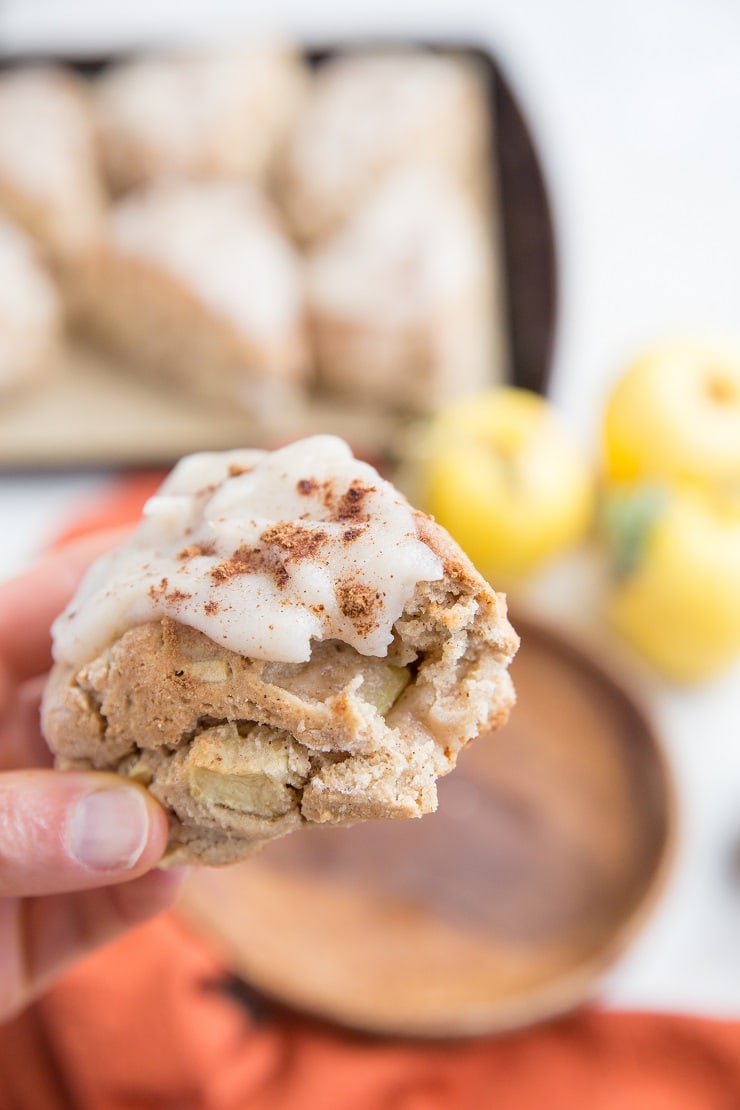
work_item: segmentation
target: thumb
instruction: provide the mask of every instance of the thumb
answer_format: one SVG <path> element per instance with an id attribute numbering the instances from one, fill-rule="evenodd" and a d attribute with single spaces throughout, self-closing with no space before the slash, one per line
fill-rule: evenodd
<path id="1" fill-rule="evenodd" d="M 111 774 L 92 772 L 61 772 L 48 770 L 24 770 L 0 774 L 0 896 L 25 897 L 73 891 L 127 881 L 155 867 L 167 844 L 168 824 L 164 811 L 144 789 Z"/>

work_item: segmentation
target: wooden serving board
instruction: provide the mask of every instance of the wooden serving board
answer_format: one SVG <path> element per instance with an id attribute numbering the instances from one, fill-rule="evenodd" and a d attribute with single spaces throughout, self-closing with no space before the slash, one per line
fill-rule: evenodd
<path id="1" fill-rule="evenodd" d="M 187 885 L 181 913 L 220 947 L 233 970 L 266 997 L 344 1025 L 376 1033 L 418 1036 L 455 1036 L 509 1030 L 567 1010 L 583 1001 L 644 919 L 662 883 L 670 859 L 675 820 L 672 787 L 657 737 L 630 693 L 587 654 L 539 624 L 514 617 L 524 645 L 512 668 L 519 701 L 505 730 L 473 743 L 441 786 L 439 811 L 418 821 L 365 823 L 348 829 L 308 829 L 269 846 L 258 858 L 228 869 L 195 871 Z"/>

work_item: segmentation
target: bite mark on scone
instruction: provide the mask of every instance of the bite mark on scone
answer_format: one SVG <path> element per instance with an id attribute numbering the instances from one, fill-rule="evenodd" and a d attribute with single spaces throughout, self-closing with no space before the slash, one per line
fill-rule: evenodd
<path id="1" fill-rule="evenodd" d="M 168 620 L 131 629 L 91 666 L 64 676 L 64 691 L 46 705 L 45 724 L 63 766 L 109 767 L 144 784 L 172 816 L 168 863 L 190 860 L 219 864 L 249 855 L 269 840 L 304 825 L 350 823 L 362 819 L 419 816 L 436 808 L 436 776 L 452 768 L 460 750 L 479 729 L 481 713 L 491 724 L 507 714 L 513 696 L 504 664 L 485 653 L 475 627 L 478 604 L 447 591 L 447 605 L 432 596 L 411 606 L 398 625 L 393 647 L 387 658 L 364 657 L 340 641 L 316 644 L 310 661 L 300 664 L 247 660 L 216 645 L 201 633 Z M 499 607 L 503 654 L 513 651 L 512 634 Z M 467 681 L 479 690 L 477 705 L 463 691 Z M 97 731 L 94 752 L 89 745 L 93 729 Z"/>

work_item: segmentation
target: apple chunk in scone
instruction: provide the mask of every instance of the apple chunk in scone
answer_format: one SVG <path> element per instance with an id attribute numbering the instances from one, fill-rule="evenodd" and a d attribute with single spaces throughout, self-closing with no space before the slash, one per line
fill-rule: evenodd
<path id="1" fill-rule="evenodd" d="M 144 784 L 169 812 L 171 829 L 168 862 L 228 863 L 252 853 L 268 841 L 304 825 L 419 816 L 436 807 L 436 778 L 452 770 L 460 750 L 481 731 L 504 723 L 514 699 L 508 667 L 517 646 L 502 597 L 494 592 L 440 526 L 411 507 L 395 488 L 333 436 L 317 436 L 272 452 L 249 450 L 191 456 L 181 461 L 146 508 L 144 521 L 126 545 L 96 563 L 54 629 L 55 665 L 44 697 L 43 726 L 60 767 L 112 769 Z"/>

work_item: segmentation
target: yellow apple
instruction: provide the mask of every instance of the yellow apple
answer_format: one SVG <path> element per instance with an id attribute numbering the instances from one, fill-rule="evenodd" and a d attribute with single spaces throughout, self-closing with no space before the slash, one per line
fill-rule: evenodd
<path id="1" fill-rule="evenodd" d="M 420 454 L 419 494 L 426 509 L 447 528 L 483 573 L 506 582 L 526 575 L 548 558 L 578 542 L 591 523 L 594 501 L 594 483 L 591 468 L 574 443 L 551 404 L 538 394 L 513 387 L 500 387 L 447 407 L 433 419 Z"/>
<path id="2" fill-rule="evenodd" d="M 612 559 L 614 578 L 608 605 L 612 622 L 636 650 L 666 677 L 680 683 L 705 679 L 720 671 L 740 654 L 740 492 L 699 493 L 696 489 L 642 484 L 610 488 L 604 496 L 602 520 Z"/>
<path id="3" fill-rule="evenodd" d="M 674 342 L 658 346 L 637 360 L 619 380 L 607 403 L 603 429 L 604 467 L 608 480 L 631 481 L 643 479 L 701 483 L 732 482 L 740 480 L 740 351 L 726 345 L 691 342 Z"/>

